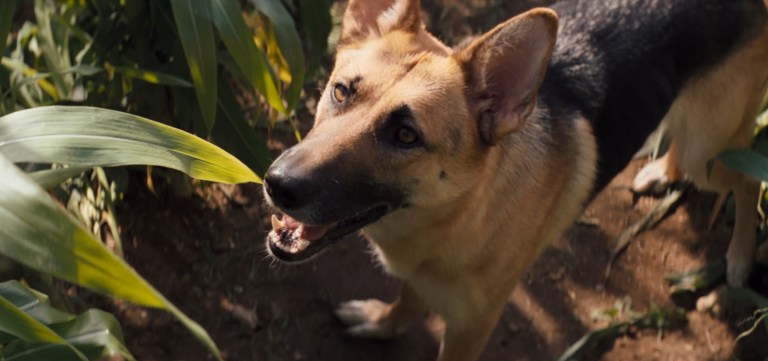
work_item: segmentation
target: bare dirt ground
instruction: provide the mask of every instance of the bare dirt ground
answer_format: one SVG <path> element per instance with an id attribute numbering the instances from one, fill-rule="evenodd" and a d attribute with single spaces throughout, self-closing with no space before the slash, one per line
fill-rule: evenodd
<path id="1" fill-rule="evenodd" d="M 376 265 L 364 241 L 353 235 L 313 261 L 291 268 L 273 263 L 262 248 L 269 217 L 263 210 L 260 187 L 252 185 L 234 187 L 215 185 L 200 186 L 191 199 L 175 199 L 160 185 L 157 193 L 150 192 L 135 177 L 120 210 L 127 260 L 175 304 L 209 331 L 227 360 L 298 361 L 394 360 L 409 361 L 434 359 L 438 346 L 433 335 L 440 330 L 439 318 L 427 317 L 398 339 L 385 341 L 360 340 L 346 336 L 342 325 L 331 313 L 339 302 L 348 300 L 374 298 L 393 300 L 399 282 L 389 277 Z M 717 315 L 695 311 L 696 294 L 672 299 L 665 278 L 670 273 L 697 268 L 724 255 L 731 228 L 726 221 L 719 221 L 711 232 L 705 228 L 713 196 L 697 192 L 656 228 L 639 236 L 614 264 L 612 273 L 606 280 L 605 273 L 614 239 L 628 226 L 642 217 L 657 201 L 643 198 L 634 206 L 628 186 L 643 161 L 636 161 L 590 204 L 582 218 L 589 221 L 577 224 L 550 246 L 532 266 L 513 294 L 481 359 L 485 361 L 508 360 L 530 361 L 553 360 L 587 332 L 606 325 L 592 320 L 592 314 L 612 307 L 617 300 L 630 299 L 633 310 L 664 309 L 672 326 L 662 332 L 655 329 L 637 329 L 588 353 L 584 360 L 707 360 L 765 360 L 768 354 L 763 330 L 735 344 L 736 335 L 751 326 L 750 310 L 726 310 Z M 118 303 L 109 307 L 121 318 L 129 348 L 139 360 L 154 361 L 213 359 L 180 324 L 165 313 Z M 463 2 L 444 0 L 440 12 L 433 1 L 425 1 L 430 21 L 444 39 L 457 40 L 527 6 L 545 3 L 537 1 L 507 4 L 498 9 L 477 0 L 466 6 Z M 768 278 L 765 271 L 756 275 L 754 284 L 765 291 Z"/>
<path id="2" fill-rule="evenodd" d="M 344 300 L 369 298 L 394 299 L 398 284 L 374 263 L 363 240 L 351 236 L 312 262 L 292 267 L 275 264 L 266 256 L 262 245 L 267 221 L 258 187 L 223 187 L 215 185 L 201 189 L 193 199 L 179 200 L 155 195 L 138 186 L 127 193 L 125 215 L 127 259 L 160 290 L 210 332 L 228 360 L 431 360 L 437 352 L 437 344 L 431 332 L 440 327 L 435 317 L 427 317 L 401 338 L 388 341 L 361 340 L 345 336 L 342 324 L 331 314 L 335 306 Z M 635 162 L 584 211 L 591 224 L 574 226 L 542 254 L 517 287 L 481 360 L 553 360 L 586 332 L 605 325 L 592 320 L 592 313 L 610 308 L 619 299 L 629 296 L 636 311 L 644 311 L 653 306 L 671 310 L 675 305 L 683 307 L 684 317 L 661 335 L 654 329 L 640 329 L 588 354 L 586 360 L 764 360 L 768 349 L 760 344 L 766 335 L 758 333 L 734 348 L 735 335 L 752 325 L 746 311 L 718 316 L 693 310 L 693 296 L 673 303 L 664 277 L 673 272 L 695 268 L 723 255 L 730 228 L 721 221 L 711 233 L 702 233 L 712 196 L 697 194 L 655 229 L 641 235 L 615 263 L 610 279 L 604 277 L 612 242 L 629 223 L 640 219 L 654 202 L 646 199 L 634 207 L 627 187 L 640 162 Z M 126 306 L 116 309 L 121 315 L 129 347 L 140 360 L 210 360 L 205 351 L 179 324 L 163 313 Z"/>

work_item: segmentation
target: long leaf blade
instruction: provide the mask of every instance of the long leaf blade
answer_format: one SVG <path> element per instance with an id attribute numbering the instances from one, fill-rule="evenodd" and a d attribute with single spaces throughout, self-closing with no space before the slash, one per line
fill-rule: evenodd
<path id="1" fill-rule="evenodd" d="M 220 100 L 219 119 L 211 137 L 220 137 L 227 140 L 228 149 L 227 150 L 240 159 L 253 169 L 255 169 L 260 173 L 265 172 L 271 162 L 270 154 L 266 146 L 266 140 L 253 128 L 248 124 L 241 111 L 229 86 L 223 80 L 219 80 L 219 92 L 222 96 Z"/>
<path id="2" fill-rule="evenodd" d="M 210 10 L 208 1 L 184 0 L 171 0 L 172 10 L 176 24 L 178 35 L 184 51 L 198 98 L 198 103 L 202 111 L 207 133 L 211 131 L 215 122 L 217 93 L 217 69 L 216 48 L 214 39 L 213 28 L 210 21 Z"/>
<path id="3" fill-rule="evenodd" d="M 46 339 L 15 338 L 0 338 L 0 342 L 4 345 L 0 353 L 7 360 L 81 360 L 81 355 L 91 359 L 104 356 L 119 355 L 128 360 L 133 360 L 132 356 L 124 345 L 122 333 L 118 322 L 110 313 L 94 310 L 89 310 L 77 317 L 54 308 L 49 305 L 47 296 L 33 291 L 23 286 L 16 280 L 0 283 L 0 300 L 7 300 L 15 309 L 5 310 L 11 312 L 20 311 L 41 324 L 22 324 L 26 331 L 42 327 L 60 337 L 65 343 L 56 342 L 52 344 Z M 78 350 L 73 353 L 73 348 Z M 3 323 L 7 327 L 11 325 Z"/>
<path id="4" fill-rule="evenodd" d="M 254 88 L 266 99 L 270 106 L 282 113 L 287 113 L 275 81 L 275 77 L 271 70 L 264 54 L 253 42 L 253 35 L 244 22 L 237 2 L 224 0 L 212 0 L 211 5 L 212 19 L 225 45 L 240 69 L 246 76 Z"/>
<path id="5" fill-rule="evenodd" d="M 305 68 L 303 51 L 301 45 L 301 41 L 292 18 L 280 1 L 266 0 L 251 0 L 258 11 L 265 15 L 270 19 L 275 32 L 275 36 L 281 52 L 290 69 L 291 75 L 291 83 L 285 95 L 286 100 L 288 104 L 288 109 L 293 109 L 298 102 L 303 85 L 305 72 Z"/>
<path id="6" fill-rule="evenodd" d="M 38 271 L 43 272 L 90 289 L 96 292 L 121 298 L 143 306 L 164 309 L 174 314 L 217 358 L 221 359 L 219 352 L 209 335 L 197 324 L 182 313 L 122 260 L 109 251 L 54 201 L 37 185 L 4 157 L 0 156 L 0 172 L 3 176 L 3 185 L 0 189 L 0 231 L 0 253 Z"/>
<path id="7" fill-rule="evenodd" d="M 717 159 L 718 159 L 731 168 L 752 176 L 759 180 L 768 181 L 768 157 L 753 150 L 745 149 L 739 149 L 735 150 L 729 150 L 722 153 Z"/>
<path id="8" fill-rule="evenodd" d="M 241 162 L 221 149 L 195 136 L 171 127 L 134 115 L 100 108 L 52 106 L 28 109 L 0 117 L 0 153 L 13 162 L 59 163 L 85 167 L 134 165 L 147 164 L 176 169 L 187 173 L 194 178 L 225 183 L 260 182 L 260 178 Z"/>
<path id="9" fill-rule="evenodd" d="M 614 324 L 588 333 L 567 349 L 556 361 L 579 361 L 587 352 L 598 344 L 607 340 L 614 338 L 622 332 L 629 324 L 625 322 Z"/>
<path id="10" fill-rule="evenodd" d="M 6 41 L 11 28 L 14 12 L 16 5 L 16 0 L 5 0 L 0 2 L 0 56 L 1 58 L 6 45 Z"/>
<path id="11" fill-rule="evenodd" d="M 36 293 L 25 287 L 15 280 L 0 283 L 0 296 L 34 319 L 46 325 L 65 322 L 72 320 L 74 316 L 58 310 L 50 306 L 48 297 L 40 293 Z"/>
<path id="12" fill-rule="evenodd" d="M 112 69 L 117 72 L 124 74 L 126 76 L 142 80 L 152 84 L 156 84 L 172 86 L 189 87 L 193 87 L 194 85 L 183 79 L 167 74 L 159 72 L 129 67 L 113 67 Z"/>
<path id="13" fill-rule="evenodd" d="M 55 344 L 51 344 L 18 340 L 11 342 L 2 349 L 2 355 L 9 361 L 28 361 L 51 360 L 61 361 L 78 360 L 95 360 L 110 356 L 120 356 L 127 361 L 134 361 L 134 359 L 124 344 L 121 331 L 116 319 L 112 315 L 102 311 L 93 309 L 85 312 L 72 321 L 62 324 L 52 326 L 67 342 L 67 346 Z M 72 352 L 73 348 L 78 351 L 79 355 Z M 83 355 L 82 359 L 77 356 Z"/>
<path id="14" fill-rule="evenodd" d="M 328 39 L 332 26 L 332 18 L 330 12 L 330 6 L 327 0 L 299 0 L 298 5 L 300 11 L 302 30 L 302 34 L 305 36 L 304 43 L 308 52 L 307 57 L 310 61 L 309 67 L 313 69 L 307 71 L 315 71 L 320 62 L 320 58 L 325 55 L 328 48 Z"/>
<path id="15" fill-rule="evenodd" d="M 91 168 L 89 167 L 70 167 L 66 168 L 60 168 L 37 171 L 28 174 L 35 182 L 43 188 L 49 190 L 59 185 L 66 180 L 76 176 Z"/>
<path id="16" fill-rule="evenodd" d="M 0 298 L 0 331 L 13 335 L 22 340 L 59 344 L 65 344 L 66 341 L 43 324 L 25 313 L 3 297 Z"/>

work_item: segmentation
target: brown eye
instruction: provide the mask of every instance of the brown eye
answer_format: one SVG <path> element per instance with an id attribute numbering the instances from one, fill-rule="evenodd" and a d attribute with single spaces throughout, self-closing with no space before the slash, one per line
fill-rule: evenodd
<path id="1" fill-rule="evenodd" d="M 415 130 L 407 126 L 403 126 L 396 131 L 395 135 L 395 139 L 400 143 L 404 145 L 413 145 L 419 140 L 418 135 Z"/>
<path id="2" fill-rule="evenodd" d="M 335 84 L 333 90 L 333 96 L 335 101 L 339 103 L 343 103 L 346 99 L 349 92 L 349 90 L 346 86 L 339 84 Z"/>

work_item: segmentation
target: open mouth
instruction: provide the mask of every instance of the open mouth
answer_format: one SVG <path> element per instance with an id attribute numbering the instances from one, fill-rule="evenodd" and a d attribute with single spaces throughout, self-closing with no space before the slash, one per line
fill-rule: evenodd
<path id="1" fill-rule="evenodd" d="M 274 215 L 272 217 L 272 229 L 267 237 L 267 249 L 277 259 L 288 263 L 305 261 L 316 255 L 339 239 L 376 221 L 388 213 L 391 208 L 386 205 L 377 205 L 342 221 L 326 225 L 311 225 L 305 224 L 285 214 L 281 219 Z"/>

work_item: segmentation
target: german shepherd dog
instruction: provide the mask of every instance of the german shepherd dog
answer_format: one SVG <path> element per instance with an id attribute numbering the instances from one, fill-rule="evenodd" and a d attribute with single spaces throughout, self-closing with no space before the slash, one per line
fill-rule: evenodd
<path id="1" fill-rule="evenodd" d="M 267 201 L 284 214 L 273 218 L 273 229 L 267 237 L 267 249 L 276 259 L 290 263 L 305 261 L 347 234 L 361 230 L 387 272 L 402 280 L 401 293 L 393 303 L 371 300 L 344 302 L 336 312 L 353 336 L 380 338 L 395 337 L 430 307 L 442 316 L 446 324 L 438 360 L 474 360 L 480 354 L 520 276 L 546 244 L 560 235 L 575 221 L 587 202 L 621 171 L 660 123 L 665 122 L 673 139 L 669 154 L 642 172 L 636 183 L 639 188 L 686 173 L 700 187 L 736 196 L 736 223 L 727 256 L 729 285 L 741 285 L 749 275 L 755 252 L 755 207 L 759 183 L 718 163 L 707 166 L 722 150 L 748 147 L 768 76 L 768 0 L 571 0 L 520 14 L 456 49 L 448 48 L 424 29 L 417 0 L 350 0 L 346 9 L 334 69 L 319 101 L 314 127 L 302 142 L 284 152 L 268 169 L 264 184 Z"/>

